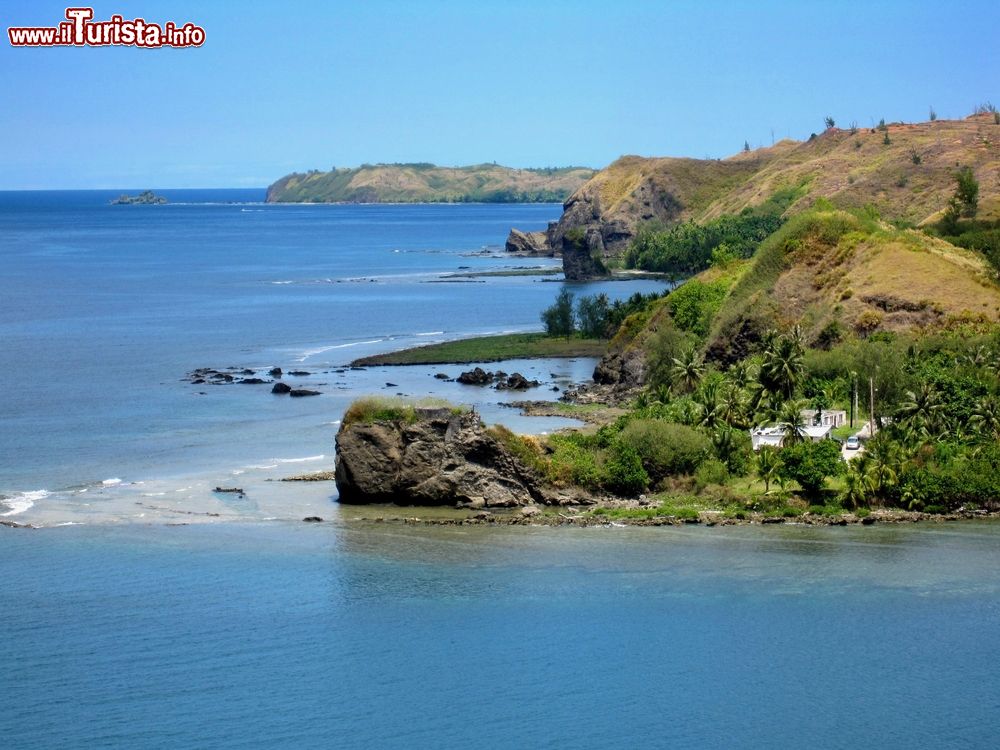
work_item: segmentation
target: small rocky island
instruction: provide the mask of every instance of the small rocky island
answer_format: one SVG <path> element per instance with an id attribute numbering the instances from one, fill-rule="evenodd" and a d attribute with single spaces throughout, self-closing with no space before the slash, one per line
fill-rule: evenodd
<path id="1" fill-rule="evenodd" d="M 150 189 L 133 196 L 123 194 L 111 201 L 111 205 L 162 205 L 168 202 L 166 198 L 155 194 Z"/>

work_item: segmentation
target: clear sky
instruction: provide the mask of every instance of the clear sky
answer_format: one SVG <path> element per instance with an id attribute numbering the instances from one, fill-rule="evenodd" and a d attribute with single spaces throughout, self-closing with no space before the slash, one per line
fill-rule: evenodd
<path id="1" fill-rule="evenodd" d="M 4 38 L 0 47 L 0 189 L 264 186 L 287 172 L 373 162 L 428 161 L 448 166 L 493 161 L 512 166 L 605 165 L 623 154 L 724 157 L 743 147 L 819 132 L 828 113 L 840 124 L 925 120 L 932 104 L 940 118 L 962 117 L 987 99 L 1000 105 L 1000 2 L 759 0 L 752 2 L 547 2 L 540 0 L 425 2 L 246 0 L 242 2 L 123 0 L 94 2 L 97 21 L 115 14 L 164 23 L 193 21 L 206 29 L 206 44 L 196 49 L 76 48 L 11 48 L 6 27 L 54 25 L 63 19 L 67 0 L 4 0 L 0 7 Z"/>

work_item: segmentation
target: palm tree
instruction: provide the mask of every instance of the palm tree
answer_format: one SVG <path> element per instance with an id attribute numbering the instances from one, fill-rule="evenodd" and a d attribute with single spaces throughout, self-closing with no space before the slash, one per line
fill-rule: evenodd
<path id="1" fill-rule="evenodd" d="M 745 428 L 749 426 L 746 416 L 746 401 L 744 392 L 733 384 L 729 386 L 723 395 L 721 403 L 721 415 L 724 421 L 732 427 L 741 428 Z"/>
<path id="2" fill-rule="evenodd" d="M 966 355 L 959 360 L 974 367 L 978 367 L 983 366 L 994 360 L 994 354 L 986 347 L 981 345 L 973 352 Z"/>
<path id="3" fill-rule="evenodd" d="M 799 382 L 804 368 L 804 350 L 798 338 L 794 335 L 778 337 L 764 353 L 764 359 L 758 377 L 761 384 L 770 392 L 779 394 L 786 400 L 792 398 Z"/>
<path id="4" fill-rule="evenodd" d="M 897 410 L 896 415 L 899 420 L 905 422 L 911 422 L 916 425 L 926 427 L 934 423 L 934 417 L 943 407 L 938 389 L 932 383 L 924 382 L 917 391 L 906 391 L 906 399 Z"/>
<path id="5" fill-rule="evenodd" d="M 858 465 L 857 459 L 849 465 L 846 477 L 846 485 L 842 498 L 850 504 L 852 508 L 856 508 L 863 504 L 867 504 L 868 498 L 875 492 L 875 480 L 865 469 L 864 465 Z"/>
<path id="6" fill-rule="evenodd" d="M 972 416 L 970 421 L 983 433 L 994 439 L 1000 439 L 1000 400 L 989 396 L 986 396 L 977 403 L 973 410 Z"/>
<path id="7" fill-rule="evenodd" d="M 695 397 L 695 401 L 700 408 L 698 424 L 711 429 L 723 421 L 723 410 L 719 397 L 718 382 L 704 383 Z"/>
<path id="8" fill-rule="evenodd" d="M 652 389 L 651 396 L 652 400 L 661 404 L 666 405 L 670 403 L 671 397 L 670 390 L 668 386 L 661 384 Z"/>
<path id="9" fill-rule="evenodd" d="M 782 428 L 784 432 L 784 442 L 791 444 L 799 442 L 804 439 L 806 425 L 801 413 L 802 409 L 802 401 L 786 401 L 781 407 L 777 415 L 778 426 Z"/>
<path id="10" fill-rule="evenodd" d="M 873 480 L 876 493 L 881 495 L 888 489 L 895 486 L 901 466 L 902 459 L 896 448 L 890 443 L 885 440 L 874 439 L 866 450 L 871 462 L 870 474 Z"/>
<path id="11" fill-rule="evenodd" d="M 691 392 L 696 388 L 704 373 L 704 366 L 695 349 L 691 348 L 682 352 L 680 356 L 671 359 L 670 375 L 673 386 L 679 386 L 685 392 Z"/>
<path id="12" fill-rule="evenodd" d="M 729 467 L 732 468 L 733 460 L 739 450 L 740 447 L 736 439 L 736 431 L 724 423 L 720 423 L 714 430 L 712 436 L 712 440 L 713 446 L 719 459 Z"/>
<path id="13" fill-rule="evenodd" d="M 765 484 L 765 494 L 769 494 L 771 483 L 779 478 L 779 473 L 781 465 L 780 457 L 777 449 L 772 446 L 765 446 L 761 447 L 756 456 L 755 463 L 755 467 L 758 475 Z"/>
<path id="14" fill-rule="evenodd" d="M 747 359 L 743 359 L 732 365 L 726 374 L 728 379 L 734 387 L 741 389 L 745 388 L 753 381 L 756 376 L 755 368 Z"/>

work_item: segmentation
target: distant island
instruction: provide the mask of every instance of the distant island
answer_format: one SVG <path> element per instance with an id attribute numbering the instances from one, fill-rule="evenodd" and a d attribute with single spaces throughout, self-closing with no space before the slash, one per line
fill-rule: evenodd
<path id="1" fill-rule="evenodd" d="M 317 170 L 286 175 L 268 187 L 266 201 L 272 203 L 457 203 L 473 202 L 496 203 L 535 202 L 562 202 L 596 174 L 596 170 L 583 167 L 539 168 L 518 169 L 492 164 L 484 164 L 461 167 L 441 167 L 427 163 L 406 163 L 402 164 L 364 164 L 356 168 L 336 168 L 326 172 Z"/>
<path id="2" fill-rule="evenodd" d="M 124 194 L 111 201 L 111 205 L 159 205 L 168 203 L 166 198 L 156 195 L 151 190 L 146 190 L 137 195 L 131 196 Z"/>

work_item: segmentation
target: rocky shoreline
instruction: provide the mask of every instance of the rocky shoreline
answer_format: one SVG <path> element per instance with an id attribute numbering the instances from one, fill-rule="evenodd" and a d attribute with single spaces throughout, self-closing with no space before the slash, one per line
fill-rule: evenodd
<path id="1" fill-rule="evenodd" d="M 537 506 L 526 506 L 514 512 L 494 512 L 482 510 L 463 517 L 403 516 L 363 516 L 354 518 L 349 522 L 362 522 L 413 525 L 452 526 L 486 525 L 497 526 L 580 527 L 627 527 L 701 526 L 705 527 L 782 525 L 789 526 L 851 526 L 894 525 L 918 523 L 944 523 L 1000 519 L 1000 512 L 962 510 L 946 514 L 935 514 L 887 509 L 877 510 L 862 516 L 851 513 L 835 516 L 808 513 L 794 518 L 774 517 L 759 513 L 748 513 L 746 518 L 726 517 L 722 512 L 704 511 L 695 518 L 681 518 L 673 515 L 649 518 L 609 518 L 595 514 L 590 509 L 583 511 L 573 508 L 562 509 L 557 513 L 546 512 Z"/>

